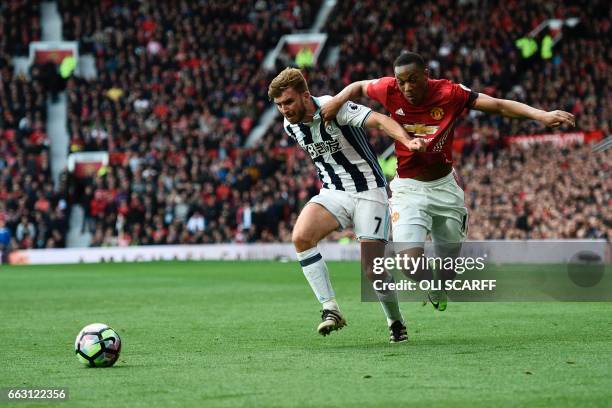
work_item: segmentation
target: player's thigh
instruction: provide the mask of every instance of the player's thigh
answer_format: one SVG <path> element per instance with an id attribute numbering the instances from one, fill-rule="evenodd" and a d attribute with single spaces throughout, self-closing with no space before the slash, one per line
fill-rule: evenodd
<path id="1" fill-rule="evenodd" d="M 336 217 L 325 207 L 318 203 L 309 202 L 304 208 L 299 215 L 293 230 L 292 239 L 296 246 L 305 247 L 300 249 L 304 250 L 313 246 L 332 232 L 340 228 L 340 224 Z"/>
<path id="2" fill-rule="evenodd" d="M 464 192 L 453 177 L 448 177 L 449 180 L 445 183 L 434 188 L 429 198 L 429 209 L 432 216 L 432 222 L 431 235 L 435 245 L 436 253 L 441 256 L 456 256 L 455 252 L 461 248 L 461 243 L 466 239 L 468 224 L 468 214 L 464 199 Z"/>
<path id="3" fill-rule="evenodd" d="M 428 199 L 426 190 L 419 186 L 402 183 L 396 179 L 391 184 L 392 191 L 393 195 L 390 201 L 392 214 L 392 234 L 394 242 L 413 243 L 424 243 L 432 226 L 432 217 L 428 210 Z"/>
<path id="4" fill-rule="evenodd" d="M 424 253 L 424 247 L 429 231 L 426 227 L 420 224 L 401 224 L 397 226 L 393 225 L 393 252 L 394 256 L 398 255 L 403 259 L 409 258 L 416 259 L 423 257 Z M 416 281 L 420 281 L 429 278 L 422 266 L 418 266 L 415 270 L 409 269 L 403 269 L 402 272 L 409 278 Z M 422 265 L 420 262 L 416 265 Z"/>
<path id="5" fill-rule="evenodd" d="M 419 257 L 423 255 L 425 242 L 427 238 L 429 231 L 426 227 L 420 224 L 402 224 L 393 227 L 393 248 L 394 252 L 411 257 Z"/>
<path id="6" fill-rule="evenodd" d="M 467 230 L 468 216 L 466 210 L 459 220 L 457 217 L 446 217 L 438 216 L 434 217 L 431 235 L 435 250 L 437 256 L 446 257 L 454 257 L 458 256 L 461 249 L 462 244 L 465 240 L 467 235 Z"/>
<path id="7" fill-rule="evenodd" d="M 465 239 L 467 235 L 468 221 L 468 214 L 464 199 L 464 192 L 457 183 L 455 179 L 453 177 L 444 184 L 433 189 L 429 199 L 430 203 L 429 208 L 433 218 L 431 233 L 433 242 L 444 243 L 462 243 Z"/>
<path id="8" fill-rule="evenodd" d="M 394 200 L 392 204 L 392 223 L 393 248 L 396 253 L 410 257 L 416 258 L 421 257 L 424 253 L 424 245 L 432 226 L 432 218 L 419 198 L 415 200 L 406 199 L 402 200 Z"/>

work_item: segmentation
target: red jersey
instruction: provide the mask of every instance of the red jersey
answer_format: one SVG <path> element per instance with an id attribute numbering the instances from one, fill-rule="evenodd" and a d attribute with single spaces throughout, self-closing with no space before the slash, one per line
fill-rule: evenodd
<path id="1" fill-rule="evenodd" d="M 428 144 L 425 152 L 411 152 L 403 144 L 396 142 L 395 147 L 398 160 L 397 174 L 402 178 L 412 178 L 420 175 L 427 166 L 434 164 L 452 164 L 452 146 L 455 123 L 465 109 L 473 106 L 478 94 L 463 86 L 445 79 L 439 80 L 428 79 L 427 87 L 424 99 L 421 105 L 416 106 L 409 103 L 399 88 L 394 77 L 384 77 L 371 82 L 367 89 L 368 96 L 378 101 L 389 111 L 392 118 L 402 125 L 409 135 L 427 139 Z"/>

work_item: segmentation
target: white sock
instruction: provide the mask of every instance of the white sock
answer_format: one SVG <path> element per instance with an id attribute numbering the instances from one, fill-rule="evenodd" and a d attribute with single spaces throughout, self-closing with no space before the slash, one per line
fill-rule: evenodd
<path id="1" fill-rule="evenodd" d="M 404 320 L 400 310 L 396 291 L 387 290 L 389 291 L 375 291 L 379 300 L 383 310 L 387 318 L 388 326 L 391 326 L 392 323 L 398 320 L 403 322 Z M 395 282 L 394 281 L 393 275 L 388 273 L 385 283 Z"/>
<path id="2" fill-rule="evenodd" d="M 335 299 L 331 299 L 333 300 L 327 301 L 322 303 L 322 308 L 326 310 L 334 310 L 339 312 L 339 307 Z"/>
<path id="3" fill-rule="evenodd" d="M 297 253 L 297 258 L 300 263 L 304 274 L 319 302 L 322 304 L 324 309 L 330 309 L 339 310 L 335 300 L 335 295 L 330 281 L 327 267 L 316 246 L 305 251 Z"/>

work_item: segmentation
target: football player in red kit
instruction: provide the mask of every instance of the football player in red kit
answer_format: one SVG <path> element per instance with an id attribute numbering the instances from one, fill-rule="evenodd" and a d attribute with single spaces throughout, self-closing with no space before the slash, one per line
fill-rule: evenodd
<path id="1" fill-rule="evenodd" d="M 410 244 L 405 248 L 411 256 L 421 256 L 427 235 L 431 234 L 437 256 L 457 256 L 466 237 L 468 221 L 468 215 L 464 200 L 464 192 L 457 183 L 453 173 L 452 148 L 454 129 L 458 119 L 466 109 L 474 109 L 491 114 L 499 114 L 511 118 L 536 120 L 549 127 L 557 127 L 563 125 L 574 125 L 575 119 L 572 114 L 558 110 L 547 112 L 519 102 L 491 97 L 445 79 L 430 79 L 424 60 L 418 53 L 404 52 L 394 62 L 394 76 L 355 82 L 346 87 L 321 108 L 321 114 L 326 121 L 332 120 L 344 102 L 367 96 L 381 103 L 395 120 L 400 123 L 411 136 L 421 138 L 424 151 L 410 151 L 400 144 L 395 146 L 398 163 L 396 178 L 390 183 L 392 198 L 393 241 Z M 442 291 L 431 291 L 428 298 L 437 310 L 446 309 L 446 293 Z M 432 272 L 426 270 L 418 271 L 417 279 L 432 279 Z M 447 271 L 446 279 L 454 278 L 454 272 Z"/>

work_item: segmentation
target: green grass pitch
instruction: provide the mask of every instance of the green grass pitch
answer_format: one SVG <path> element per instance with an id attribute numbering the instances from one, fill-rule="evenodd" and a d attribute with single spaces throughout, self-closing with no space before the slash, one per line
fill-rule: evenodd
<path id="1" fill-rule="evenodd" d="M 54 266 L 0 267 L 0 388 L 68 387 L 71 400 L 51 406 L 117 407 L 348 406 L 354 407 L 431 406 L 609 406 L 612 401 L 612 303 L 451 303 L 443 314 L 415 302 L 401 305 L 408 322 L 410 342 L 391 346 L 380 305 L 360 302 L 358 263 L 329 263 L 332 281 L 349 326 L 324 339 L 315 333 L 320 308 L 296 263 L 253 262 L 161 262 L 153 263 Z M 82 326 L 96 322 L 107 323 L 121 334 L 124 350 L 115 368 L 93 369 L 82 366 L 74 356 L 73 341 Z M 13 406 L 42 406 L 46 404 L 22 402 Z"/>

